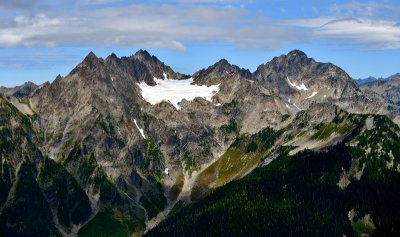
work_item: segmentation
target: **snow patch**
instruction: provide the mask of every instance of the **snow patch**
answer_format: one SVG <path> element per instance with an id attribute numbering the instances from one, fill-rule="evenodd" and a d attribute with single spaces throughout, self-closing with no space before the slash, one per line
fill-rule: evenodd
<path id="1" fill-rule="evenodd" d="M 287 80 L 290 86 L 294 87 L 299 90 L 302 90 L 307 91 L 308 89 L 303 82 L 300 86 L 299 86 L 294 83 L 291 82 L 287 76 Z"/>
<path id="2" fill-rule="evenodd" d="M 305 99 L 309 99 L 315 96 L 318 92 L 313 92 L 312 95 L 309 96 Z"/>
<path id="3" fill-rule="evenodd" d="M 169 168 L 166 168 L 164 171 L 165 174 L 168 175 L 169 175 Z"/>
<path id="4" fill-rule="evenodd" d="M 285 105 L 288 109 L 289 108 L 291 107 L 289 105 L 285 103 Z"/>
<path id="5" fill-rule="evenodd" d="M 145 140 L 146 138 L 144 132 L 144 130 L 139 127 L 136 121 L 136 119 L 134 119 L 134 122 L 136 126 L 141 134 L 141 135 Z"/>
<path id="6" fill-rule="evenodd" d="M 156 81 L 156 86 L 150 86 L 143 82 L 140 83 L 139 86 L 142 92 L 143 99 L 153 105 L 165 101 L 170 102 L 173 106 L 179 110 L 181 109 L 179 104 L 184 98 L 188 101 L 193 101 L 196 97 L 200 97 L 205 99 L 211 102 L 213 97 L 219 90 L 219 86 L 220 84 L 207 87 L 206 85 L 201 86 L 197 85 L 192 85 L 193 81 L 193 78 L 186 79 L 182 80 L 175 80 L 167 79 L 167 74 L 163 73 L 164 79 L 165 80 L 154 78 L 155 83 Z"/>
<path id="7" fill-rule="evenodd" d="M 293 104 L 298 110 L 302 110 L 294 103 Z"/>

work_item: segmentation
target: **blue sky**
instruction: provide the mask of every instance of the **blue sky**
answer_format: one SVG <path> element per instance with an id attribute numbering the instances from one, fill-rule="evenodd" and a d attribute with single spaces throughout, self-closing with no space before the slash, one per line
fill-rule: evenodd
<path id="1" fill-rule="evenodd" d="M 51 81 L 59 74 L 65 76 L 91 51 L 102 58 L 114 52 L 119 56 L 128 56 L 140 49 L 146 49 L 177 71 L 190 74 L 223 58 L 237 65 L 254 71 L 258 65 L 268 62 L 275 56 L 288 53 L 292 49 L 301 49 L 309 56 L 323 62 L 331 62 L 346 70 L 352 78 L 362 78 L 370 76 L 385 77 L 400 72 L 400 1 L 328 1 L 310 0 L 306 1 L 290 0 L 169 0 L 128 1 L 118 0 L 62 0 L 58 1 L 34 0 L 0 0 L 0 86 L 15 86 L 27 81 L 32 81 L 39 84 L 47 81 Z"/>

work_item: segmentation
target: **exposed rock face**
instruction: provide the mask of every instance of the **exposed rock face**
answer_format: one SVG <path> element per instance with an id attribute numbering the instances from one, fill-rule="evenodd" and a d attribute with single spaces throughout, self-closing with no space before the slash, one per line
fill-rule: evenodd
<path id="1" fill-rule="evenodd" d="M 186 75 L 175 72 L 168 66 L 166 65 L 155 57 L 156 56 L 152 56 L 145 50 L 140 50 L 134 54 L 133 57 L 136 61 L 141 62 L 148 70 L 150 74 L 151 75 L 157 78 L 164 78 L 164 73 L 166 74 L 167 78 L 172 79 L 185 79 L 190 77 L 190 75 Z"/>
<path id="2" fill-rule="evenodd" d="M 326 102 L 335 104 L 350 112 L 357 113 L 385 113 L 385 111 L 381 111 L 382 103 L 371 102 L 366 98 L 346 72 L 331 63 L 320 63 L 308 57 L 302 52 L 298 50 L 292 50 L 289 54 L 276 57 L 269 63 L 259 66 L 254 75 L 254 80 L 260 82 L 267 88 L 271 88 L 275 94 L 279 95 L 287 108 L 294 113 L 300 110 L 306 109 L 314 102 Z"/>
<path id="3" fill-rule="evenodd" d="M 398 124 L 400 124 L 400 74 L 396 74 L 384 79 L 368 82 L 360 86 L 360 88 L 371 101 L 380 101 L 380 103 L 384 105 L 382 106 L 385 110 L 385 114 L 387 114 L 392 120 Z"/>
<path id="4" fill-rule="evenodd" d="M 224 80 L 234 77 L 240 77 L 248 80 L 251 76 L 251 72 L 248 70 L 239 68 L 238 66 L 232 65 L 225 59 L 221 59 L 221 60 L 206 69 L 203 69 L 197 72 L 193 76 L 195 84 L 202 85 L 207 85 L 207 86 L 219 84 Z"/>
<path id="5" fill-rule="evenodd" d="M 164 180 L 165 189 L 171 188 L 178 176 L 191 169 L 195 169 L 219 156 L 239 133 L 256 133 L 267 126 L 280 127 L 284 114 L 293 114 L 307 107 L 314 102 L 328 102 L 336 104 L 352 112 L 375 112 L 379 104 L 372 106 L 345 72 L 332 64 L 319 63 L 297 50 L 276 58 L 264 65 L 260 66 L 254 74 L 222 60 L 206 69 L 202 69 L 193 75 L 194 83 L 200 85 L 219 85 L 219 91 L 213 98 L 212 102 L 199 98 L 192 102 L 182 101 L 179 111 L 166 101 L 153 106 L 142 98 L 138 83 L 145 82 L 150 85 L 155 85 L 153 77 L 162 78 L 182 79 L 188 76 L 175 72 L 146 51 L 141 50 L 132 56 L 119 58 L 113 54 L 103 60 L 91 53 L 65 78 L 59 77 L 51 84 L 47 84 L 31 97 L 32 106 L 39 115 L 37 129 L 43 131 L 44 137 L 41 149 L 60 162 L 68 156 L 75 144 L 85 149 L 87 154 L 94 153 L 97 162 L 114 181 L 118 179 L 127 182 L 135 169 L 140 178 L 147 180 L 153 176 Z M 147 149 L 154 146 L 156 151 L 149 156 Z M 162 171 L 168 167 L 171 175 L 165 175 Z M 134 187 L 136 193 L 141 193 L 141 187 Z M 230 130 L 223 129 L 230 126 Z M 142 135 L 140 129 L 144 130 Z"/>
<path id="6" fill-rule="evenodd" d="M 0 159 L 1 163 L 0 180 L 0 232 L 2 236 L 57 236 L 61 233 L 70 234 L 74 228 L 88 221 L 92 211 L 88 197 L 72 176 L 66 170 L 63 166 L 52 161 L 45 157 L 36 146 L 39 140 L 32 128 L 29 118 L 21 113 L 0 95 L 0 128 L 2 135 L 0 139 Z"/>
<path id="7" fill-rule="evenodd" d="M 354 79 L 354 80 L 358 86 L 361 86 L 365 84 L 371 83 L 377 81 L 383 81 L 386 79 L 384 78 L 378 77 L 380 78 L 378 78 L 370 76 L 371 77 L 365 78 Z"/>
<path id="8" fill-rule="evenodd" d="M 384 80 L 374 81 L 369 82 L 364 84 L 360 87 L 363 91 L 368 92 L 373 92 L 384 97 L 384 99 L 391 103 L 396 105 L 400 105 L 400 74 L 396 74 L 394 75 L 389 77 Z"/>
<path id="9" fill-rule="evenodd" d="M 219 85 L 219 90 L 210 101 L 198 97 L 192 101 L 181 100 L 179 110 L 167 101 L 152 105 L 143 98 L 139 83 L 156 86 L 154 78 L 182 80 L 190 76 L 176 72 L 146 51 L 141 50 L 131 56 L 119 58 L 113 54 L 104 59 L 98 57 L 92 52 L 65 77 L 58 76 L 52 83 L 46 83 L 28 98 L 35 115 L 31 119 L 38 138 L 35 144 L 44 155 L 52 159 L 42 165 L 46 167 L 60 166 L 68 178 L 57 178 L 59 183 L 66 182 L 82 188 L 84 195 L 78 191 L 70 193 L 75 197 L 89 198 L 91 219 L 98 212 L 112 211 L 114 216 L 127 216 L 130 221 L 135 221 L 138 233 L 143 232 L 144 222 L 153 218 L 165 208 L 171 207 L 177 199 L 188 198 L 180 190 L 191 192 L 191 185 L 200 171 L 220 157 L 239 135 L 256 133 L 267 127 L 278 129 L 288 126 L 297 112 L 311 108 L 306 116 L 318 116 L 315 125 L 335 115 L 325 112 L 337 107 L 311 106 L 318 102 L 335 104 L 350 112 L 387 113 L 385 108 L 381 108 L 382 100 L 370 101 L 343 70 L 331 64 L 319 63 L 297 50 L 276 58 L 260 67 L 253 73 L 222 60 L 207 68 L 197 72 L 192 76 L 194 84 L 204 86 Z M 87 215 L 73 220 L 58 218 L 59 231 L 70 233 L 75 225 L 88 220 Z M 39 184 L 49 197 L 65 190 L 54 188 L 38 179 Z M 49 202 L 52 212 L 58 208 L 53 202 Z"/>
<path id="10" fill-rule="evenodd" d="M 357 87 L 351 79 L 343 70 L 332 64 L 328 63 L 320 63 L 308 57 L 302 52 L 298 50 L 294 50 L 287 55 L 283 55 L 279 57 L 275 57 L 272 61 L 266 64 L 259 66 L 254 74 L 254 80 L 261 82 L 268 88 L 272 88 L 276 94 L 285 95 L 294 95 L 304 93 L 306 97 L 313 92 L 319 92 L 317 98 L 323 98 L 324 95 L 333 99 L 353 97 L 358 94 L 360 94 Z"/>
<path id="11" fill-rule="evenodd" d="M 0 87 L 0 93 L 1 93 L 7 96 L 13 96 L 17 98 L 17 99 L 21 99 L 25 97 L 30 96 L 39 86 L 35 84 L 32 82 L 27 82 L 20 86 L 17 86 L 13 88 Z"/>
<path id="12" fill-rule="evenodd" d="M 182 188 L 177 180 L 182 176 L 188 177 L 196 169 L 218 157 L 240 133 L 254 133 L 267 126 L 279 126 L 283 114 L 287 112 L 277 97 L 256 82 L 249 80 L 250 73 L 224 61 L 219 62 L 213 69 L 198 74 L 205 78 L 204 84 L 212 84 L 218 82 L 220 90 L 214 97 L 212 103 L 199 97 L 192 102 L 182 101 L 180 111 L 167 102 L 152 105 L 143 99 L 138 83 L 144 82 L 150 85 L 155 84 L 153 77 L 160 78 L 182 79 L 188 76 L 176 72 L 145 51 L 140 51 L 133 56 L 120 58 L 112 55 L 104 60 L 91 53 L 74 69 L 65 77 L 58 76 L 54 82 L 46 84 L 32 95 L 30 99 L 32 108 L 37 114 L 34 126 L 41 136 L 40 147 L 41 151 L 57 162 L 62 163 L 89 195 L 93 207 L 96 211 L 103 205 L 111 207 L 119 212 L 124 209 L 134 218 L 144 220 L 153 218 L 156 211 L 162 211 L 165 205 L 173 201 L 178 195 L 169 195 L 170 189 Z M 118 189 L 114 192 L 121 193 L 120 201 L 116 204 L 111 197 L 101 197 L 101 189 L 96 191 L 96 184 L 92 178 L 108 176 Z M 82 167 L 86 167 L 89 162 L 91 168 L 82 176 Z M 219 78 L 219 73 L 225 73 L 225 69 L 229 71 L 229 76 Z M 156 209 L 149 207 L 149 203 L 159 203 Z M 100 192 L 100 202 L 95 198 Z M 174 197 L 167 201 L 164 197 Z M 203 84 L 197 75 L 198 83 Z M 130 199 L 125 199 L 123 195 L 127 195 Z M 163 171 L 169 169 L 168 175 Z"/>

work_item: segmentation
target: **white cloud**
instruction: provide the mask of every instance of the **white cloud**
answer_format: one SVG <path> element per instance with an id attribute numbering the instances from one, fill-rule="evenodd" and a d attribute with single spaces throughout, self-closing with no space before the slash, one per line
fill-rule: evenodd
<path id="1" fill-rule="evenodd" d="M 377 2 L 369 1 L 359 2 L 353 1 L 348 3 L 336 4 L 330 5 L 329 9 L 330 15 L 313 18 L 298 19 L 286 21 L 286 25 L 299 27 L 310 32 L 310 36 L 315 40 L 325 40 L 334 41 L 336 45 L 358 45 L 368 49 L 377 50 L 400 49 L 400 35 L 399 18 L 400 4 L 387 1 L 383 2 Z"/>
<path id="2" fill-rule="evenodd" d="M 118 7 L 113 6 L 91 9 L 84 9 L 67 13 L 52 11 L 31 16 L 21 15 L 14 18 L 12 23 L 0 28 L 0 47 L 25 47 L 40 46 L 51 47 L 55 46 L 126 47 L 150 47 L 165 48 L 180 51 L 185 51 L 185 42 L 212 42 L 216 43 L 223 42 L 230 43 L 240 49 L 259 47 L 264 49 L 277 47 L 278 42 L 285 42 L 285 38 L 298 32 L 278 27 L 265 18 L 252 18 L 245 9 L 204 6 L 174 6 L 168 5 L 162 6 L 131 5 Z"/>
<path id="3" fill-rule="evenodd" d="M 394 5 L 383 2 L 379 2 L 367 1 L 361 2 L 351 1 L 353 2 L 338 4 L 334 4 L 330 6 L 330 12 L 335 15 L 340 16 L 355 16 L 362 17 L 360 16 L 369 17 L 375 16 L 381 13 L 382 10 L 386 11 L 394 10 L 392 9 L 396 7 Z"/>
<path id="4" fill-rule="evenodd" d="M 398 27 L 396 22 L 370 19 L 354 18 L 316 18 L 312 19 L 301 19 L 296 21 L 292 21 L 288 24 L 291 24 L 309 29 L 314 37 L 332 40 L 344 40 L 348 42 L 348 44 L 357 44 L 365 46 L 369 49 L 377 50 L 380 49 L 396 49 L 400 48 L 400 27 Z"/>
<path id="5" fill-rule="evenodd" d="M 37 46 L 53 47 L 56 43 L 50 40 L 46 40 L 46 36 L 58 30 L 57 26 L 62 22 L 58 19 L 53 18 L 49 18 L 43 14 L 38 14 L 31 17 L 20 15 L 15 17 L 12 25 L 4 28 L 0 29 L 0 46 L 7 47 L 24 46 L 28 47 Z"/>
<path id="6" fill-rule="evenodd" d="M 200 42 L 227 43 L 241 50 L 253 49 L 260 50 L 268 50 L 278 48 L 285 44 L 294 43 L 302 43 L 309 40 L 344 40 L 336 43 L 357 44 L 364 45 L 372 49 L 385 49 L 400 48 L 398 21 L 388 19 L 383 20 L 378 17 L 381 9 L 396 8 L 388 5 L 380 6 L 373 2 L 363 3 L 354 2 L 340 5 L 332 5 L 330 9 L 331 15 L 305 19 L 286 20 L 274 20 L 258 14 L 253 14 L 244 8 L 225 6 L 242 4 L 243 1 L 232 0 L 177 0 L 169 1 L 182 4 L 152 4 L 148 5 L 134 4 L 117 6 L 105 4 L 120 0 L 79 0 L 76 5 L 72 5 L 70 11 L 43 8 L 41 13 L 32 15 L 28 14 L 20 14 L 11 18 L 7 15 L 0 20 L 0 47 L 34 47 L 38 46 L 47 47 L 147 47 L 164 48 L 179 51 L 185 51 L 187 42 Z M 94 7 L 79 5 L 83 3 L 101 4 Z M 365 12 L 363 17 L 353 16 Z M 37 4 L 38 1 L 30 0 L 31 4 Z M 7 0 L 7 5 L 13 2 Z M 206 3 L 199 5 L 191 3 Z M 159 3 L 164 1 L 152 0 Z"/>

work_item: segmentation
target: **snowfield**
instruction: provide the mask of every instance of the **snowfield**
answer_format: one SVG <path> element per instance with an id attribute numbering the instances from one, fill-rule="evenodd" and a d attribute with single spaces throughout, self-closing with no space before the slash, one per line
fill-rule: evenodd
<path id="1" fill-rule="evenodd" d="M 219 84 L 207 87 L 208 86 L 191 85 L 193 82 L 193 78 L 182 80 L 174 80 L 168 79 L 164 73 L 164 79 L 158 79 L 154 77 L 154 81 L 158 84 L 154 86 L 148 86 L 145 82 L 141 82 L 139 86 L 142 92 L 142 98 L 151 104 L 154 105 L 163 101 L 169 101 L 173 106 L 179 110 L 181 109 L 179 104 L 184 98 L 188 101 L 192 101 L 197 97 L 201 97 L 211 102 L 212 100 L 212 96 L 216 94 L 219 90 Z"/>
<path id="2" fill-rule="evenodd" d="M 294 83 L 292 83 L 289 79 L 289 77 L 287 77 L 287 80 L 290 86 L 294 87 L 299 90 L 302 90 L 307 91 L 308 89 L 303 82 L 300 86 L 299 86 Z"/>

